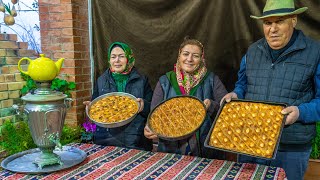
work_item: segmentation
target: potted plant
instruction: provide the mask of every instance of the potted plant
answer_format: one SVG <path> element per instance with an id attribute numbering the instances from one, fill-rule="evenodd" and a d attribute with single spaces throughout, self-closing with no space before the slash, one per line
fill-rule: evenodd
<path id="1" fill-rule="evenodd" d="M 313 141 L 312 144 L 312 150 L 309 161 L 308 168 L 305 175 L 305 180 L 318 179 L 320 176 L 320 123 L 319 121 L 316 125 L 316 136 Z"/>

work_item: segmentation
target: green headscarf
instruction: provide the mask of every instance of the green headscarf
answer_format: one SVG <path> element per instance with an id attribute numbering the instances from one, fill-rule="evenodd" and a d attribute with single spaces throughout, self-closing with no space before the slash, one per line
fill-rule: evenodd
<path id="1" fill-rule="evenodd" d="M 112 73 L 112 77 L 113 77 L 116 83 L 118 91 L 121 92 L 125 92 L 125 89 L 128 78 L 128 76 L 130 73 L 134 65 L 135 61 L 132 50 L 131 50 L 127 44 L 120 42 L 113 42 L 115 43 L 111 44 L 108 50 L 108 61 L 110 69 Z M 128 60 L 124 71 L 120 73 L 116 72 L 114 72 L 111 68 L 110 59 L 112 50 L 115 46 L 119 46 L 120 47 L 124 50 L 126 58 Z"/>

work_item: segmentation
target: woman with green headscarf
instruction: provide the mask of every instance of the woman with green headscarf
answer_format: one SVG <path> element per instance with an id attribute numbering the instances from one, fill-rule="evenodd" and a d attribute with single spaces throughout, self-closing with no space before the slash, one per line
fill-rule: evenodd
<path id="1" fill-rule="evenodd" d="M 124 126 L 116 128 L 108 128 L 98 127 L 94 135 L 94 143 L 103 145 L 123 147 L 146 150 L 151 150 L 152 146 L 152 142 L 144 137 L 143 130 L 146 123 L 146 120 L 150 110 L 150 104 L 153 92 L 146 76 L 140 74 L 134 66 L 135 60 L 132 51 L 127 44 L 120 42 L 115 42 L 108 48 L 108 61 L 109 67 L 98 79 L 92 96 L 92 100 L 104 94 L 112 92 L 125 92 L 135 96 L 140 104 L 139 112 L 135 119 L 128 124 Z M 91 102 L 87 101 L 83 103 L 87 105 Z"/>

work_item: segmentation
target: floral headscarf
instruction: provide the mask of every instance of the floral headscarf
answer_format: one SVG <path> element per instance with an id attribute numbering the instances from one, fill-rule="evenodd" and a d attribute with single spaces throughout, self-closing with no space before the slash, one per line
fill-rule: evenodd
<path id="1" fill-rule="evenodd" d="M 121 73 L 117 73 L 115 72 L 110 68 L 111 71 L 112 72 L 118 74 L 129 74 L 131 71 L 133 67 L 135 62 L 135 58 L 134 57 L 133 52 L 130 47 L 126 44 L 121 42 L 113 42 L 115 43 L 111 44 L 108 50 L 108 59 L 109 67 L 112 67 L 111 66 L 110 61 L 111 53 L 112 49 L 116 46 L 119 46 L 124 50 L 126 58 L 128 59 L 127 64 L 125 70 Z"/>
<path id="2" fill-rule="evenodd" d="M 205 63 L 204 54 L 204 50 L 202 53 L 202 60 L 197 68 L 192 73 L 188 73 L 182 70 L 181 67 L 179 63 L 179 59 L 178 57 L 177 62 L 174 66 L 174 70 L 176 73 L 177 81 L 181 92 L 184 96 L 185 94 L 189 95 L 190 91 L 193 87 L 197 86 L 205 76 L 207 72 L 207 69 Z M 181 52 L 180 50 L 179 54 L 179 56 Z"/>

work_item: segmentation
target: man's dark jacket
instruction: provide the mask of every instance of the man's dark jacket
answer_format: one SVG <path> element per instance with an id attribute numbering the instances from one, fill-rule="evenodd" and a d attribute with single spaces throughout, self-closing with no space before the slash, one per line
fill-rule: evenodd
<path id="1" fill-rule="evenodd" d="M 277 59 L 273 60 L 268 50 L 268 45 L 265 38 L 261 39 L 249 47 L 246 58 L 247 93 L 245 95 L 245 99 L 276 102 L 281 103 L 285 103 L 290 106 L 297 106 L 303 103 L 307 103 L 315 98 L 314 79 L 315 74 L 319 61 L 319 43 L 307 37 L 300 31 L 298 31 L 298 35 L 294 43 L 283 53 Z M 305 124 L 298 120 L 297 122 L 289 126 L 285 126 L 283 130 L 280 142 L 279 150 L 286 151 L 299 151 L 299 149 L 303 150 L 306 145 L 311 143 L 311 141 L 315 135 L 315 123 Z"/>

